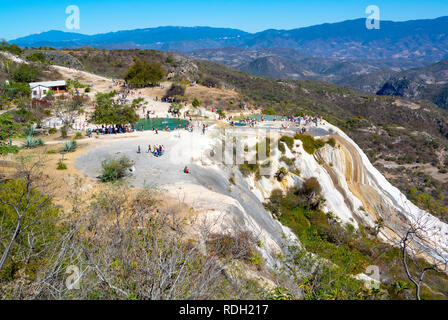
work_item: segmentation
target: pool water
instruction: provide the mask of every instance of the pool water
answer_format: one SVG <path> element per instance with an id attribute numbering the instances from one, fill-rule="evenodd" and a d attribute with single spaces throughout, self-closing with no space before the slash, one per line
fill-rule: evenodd
<path id="1" fill-rule="evenodd" d="M 190 123 L 186 120 L 177 119 L 173 118 L 152 118 L 148 119 L 140 119 L 140 121 L 139 122 L 134 124 L 136 128 L 136 130 L 141 131 L 141 128 L 143 124 L 145 130 L 151 130 L 155 129 L 162 130 L 166 128 L 168 126 L 170 130 L 172 130 L 178 128 L 179 124 L 180 124 L 182 128 L 185 128 L 185 124 L 189 125 L 187 124 Z"/>
<path id="2" fill-rule="evenodd" d="M 246 126 L 246 124 L 244 123 L 239 122 L 237 121 L 238 122 L 233 122 L 233 125 L 236 126 Z"/>
<path id="3" fill-rule="evenodd" d="M 255 119 L 259 121 L 262 117 L 266 120 L 264 121 L 274 121 L 272 120 L 276 119 L 276 121 L 280 121 L 286 117 L 281 116 L 271 115 L 251 115 L 247 118 Z"/>
<path id="4" fill-rule="evenodd" d="M 285 117 L 276 115 L 248 115 L 244 116 L 240 116 L 234 117 L 234 121 L 237 121 L 247 119 L 245 118 L 254 119 L 260 121 L 262 117 L 267 121 L 272 121 L 275 119 L 277 120 L 275 121 L 280 121 L 284 119 L 285 119 Z"/>

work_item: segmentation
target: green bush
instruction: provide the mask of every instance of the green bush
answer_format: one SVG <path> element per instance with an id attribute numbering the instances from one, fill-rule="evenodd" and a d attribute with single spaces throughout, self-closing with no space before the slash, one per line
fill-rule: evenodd
<path id="1" fill-rule="evenodd" d="M 228 258 L 237 258 L 245 261 L 250 262 L 253 257 L 255 251 L 257 253 L 255 246 L 256 241 L 253 237 L 250 232 L 245 232 L 239 231 L 232 234 L 212 234 L 207 243 L 207 247 L 209 251 L 221 257 Z M 254 261 L 257 262 L 255 257 Z"/>
<path id="2" fill-rule="evenodd" d="M 196 108 L 198 108 L 200 106 L 201 102 L 196 98 L 195 97 L 192 103 L 192 106 Z"/>
<path id="3" fill-rule="evenodd" d="M 0 217 L 0 228 L 2 237 L 0 237 L 1 248 L 5 248 L 15 231 L 15 228 L 19 219 L 16 210 L 21 212 L 22 229 L 12 245 L 10 253 L 0 273 L 1 280 L 12 280 L 18 272 L 23 272 L 31 280 L 37 273 L 38 269 L 44 267 L 48 257 L 42 254 L 50 246 L 55 244 L 59 230 L 57 223 L 61 221 L 58 218 L 59 209 L 53 205 L 51 199 L 30 185 L 26 180 L 17 179 L 5 181 L 0 183 Z"/>
<path id="4" fill-rule="evenodd" d="M 257 164 L 251 164 L 246 163 L 239 165 L 239 169 L 242 174 L 246 177 L 250 175 L 251 174 L 256 173 L 259 169 L 259 165 Z"/>
<path id="5" fill-rule="evenodd" d="M 221 109 L 218 109 L 217 111 L 218 115 L 222 118 L 225 118 L 226 116 L 225 112 Z"/>
<path id="6" fill-rule="evenodd" d="M 320 195 L 320 194 L 322 190 L 321 186 L 317 179 L 314 177 L 307 179 L 303 184 L 303 190 L 305 195 L 308 196 L 313 194 Z"/>
<path id="7" fill-rule="evenodd" d="M 66 164 L 64 162 L 60 161 L 59 162 L 57 168 L 57 170 L 66 170 L 67 168 Z"/>
<path id="8" fill-rule="evenodd" d="M 26 57 L 27 60 L 30 61 L 38 62 L 42 63 L 46 62 L 46 60 L 45 55 L 41 52 L 36 52 L 27 56 Z"/>
<path id="9" fill-rule="evenodd" d="M 123 156 L 119 158 L 107 159 L 102 162 L 102 171 L 101 180 L 104 182 L 110 182 L 120 180 L 128 175 L 128 171 L 132 165 L 130 160 L 127 156 Z"/>
<path id="10" fill-rule="evenodd" d="M 280 141 L 285 143 L 288 147 L 289 149 L 293 149 L 294 145 L 294 138 L 289 136 L 282 136 L 280 139 Z"/>
<path id="11" fill-rule="evenodd" d="M 6 144 L 0 144 L 0 155 L 15 154 L 17 154 L 18 153 L 20 149 L 18 146 Z"/>
<path id="12" fill-rule="evenodd" d="M 50 128 L 48 132 L 50 134 L 56 134 L 57 132 L 56 128 Z"/>
<path id="13" fill-rule="evenodd" d="M 336 223 L 329 223 L 329 219 L 326 214 L 318 210 L 311 210 L 300 204 L 306 201 L 306 194 L 302 196 L 301 193 L 294 189 L 288 191 L 286 195 L 282 194 L 281 190 L 273 192 L 266 207 L 278 216 L 280 222 L 284 225 L 289 227 L 298 237 L 300 241 L 305 247 L 307 251 L 315 253 L 321 257 L 329 259 L 337 265 L 346 269 L 351 274 L 356 274 L 362 271 L 362 265 L 369 260 L 357 250 L 350 247 L 351 241 L 349 232 L 342 226 Z M 313 181 L 307 188 L 309 193 L 311 189 L 318 188 Z M 299 199 L 303 196 L 304 200 Z"/>
<path id="14" fill-rule="evenodd" d="M 116 95 L 116 91 L 112 91 L 108 93 L 96 93 L 96 106 L 94 111 L 91 115 L 90 123 L 99 124 L 105 124 L 130 123 L 134 123 L 138 122 L 139 118 L 135 111 L 133 107 L 129 105 L 119 105 L 114 102 L 112 98 Z"/>
<path id="15" fill-rule="evenodd" d="M 275 110 L 273 108 L 269 108 L 262 111 L 264 112 L 261 112 L 265 115 L 275 115 Z"/>
<path id="16" fill-rule="evenodd" d="M 253 250 L 249 259 L 249 261 L 250 263 L 259 267 L 261 267 L 263 263 L 263 260 L 261 256 L 258 251 L 254 250 Z"/>
<path id="17" fill-rule="evenodd" d="M 306 152 L 310 154 L 314 154 L 317 150 L 325 145 L 325 141 L 324 143 L 323 141 L 318 139 L 314 139 L 314 137 L 308 134 L 300 134 L 296 133 L 294 137 L 294 139 L 301 140 L 303 144 L 303 147 Z"/>
<path id="18" fill-rule="evenodd" d="M 82 133 L 80 132 L 76 132 L 74 139 L 82 139 L 83 137 Z"/>
<path id="19" fill-rule="evenodd" d="M 145 86 L 149 84 L 156 84 L 160 82 L 163 78 L 164 72 L 160 64 L 147 61 L 137 60 L 126 73 L 124 76 L 125 81 L 132 86 L 141 87 Z"/>
<path id="20" fill-rule="evenodd" d="M 65 125 L 60 128 L 61 136 L 63 138 L 67 138 L 68 134 L 68 126 Z"/>
<path id="21" fill-rule="evenodd" d="M 78 89 L 80 88 L 84 88 L 88 87 L 88 86 L 79 82 L 79 80 L 75 79 L 71 79 L 73 80 L 67 80 L 67 87 L 70 88 Z"/>
<path id="22" fill-rule="evenodd" d="M 23 52 L 23 51 L 20 47 L 15 44 L 9 45 L 8 43 L 4 43 L 0 45 L 0 50 L 3 51 L 7 51 L 13 54 L 20 56 Z"/>
<path id="23" fill-rule="evenodd" d="M 56 150 L 52 149 L 51 149 L 47 151 L 47 154 L 56 154 Z"/>
<path id="24" fill-rule="evenodd" d="M 334 137 L 330 137 L 326 142 L 328 144 L 332 147 L 334 148 L 336 145 L 336 141 Z"/>
<path id="25" fill-rule="evenodd" d="M 32 66 L 23 63 L 18 66 L 13 72 L 13 76 L 15 81 L 22 82 L 31 82 L 35 80 L 36 80 L 40 73 L 38 69 Z"/>
<path id="26" fill-rule="evenodd" d="M 283 154 L 286 153 L 286 149 L 284 144 L 283 143 L 279 143 L 278 146 L 279 151 Z"/>
<path id="27" fill-rule="evenodd" d="M 221 83 L 220 83 L 219 79 L 216 78 L 211 76 L 208 76 L 201 79 L 200 83 L 205 86 L 211 88 L 217 88 L 221 87 Z"/>

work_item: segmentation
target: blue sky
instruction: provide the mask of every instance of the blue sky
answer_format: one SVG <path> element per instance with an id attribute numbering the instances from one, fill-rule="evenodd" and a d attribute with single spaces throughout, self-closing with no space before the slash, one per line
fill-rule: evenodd
<path id="1" fill-rule="evenodd" d="M 66 29 L 65 22 L 68 15 L 64 12 L 68 5 L 77 5 L 80 10 L 80 29 L 73 32 L 91 34 L 122 30 L 172 25 L 177 26 L 197 26 L 230 27 L 250 32 L 256 32 L 268 29 L 290 29 L 328 22 L 335 22 L 367 16 L 364 9 L 369 5 L 377 5 L 381 11 L 381 19 L 399 21 L 440 17 L 448 15 L 448 0 L 367 0 L 309 0 L 305 1 L 297 0 L 248 0 L 244 1 L 204 0 L 191 0 L 187 1 L 173 0 L 103 0 L 97 1 L 75 0 L 66 1 L 42 0 L 34 1 L 12 0 L 0 0 L 0 38 L 9 40 L 34 33 L 51 30 L 74 31 Z"/>

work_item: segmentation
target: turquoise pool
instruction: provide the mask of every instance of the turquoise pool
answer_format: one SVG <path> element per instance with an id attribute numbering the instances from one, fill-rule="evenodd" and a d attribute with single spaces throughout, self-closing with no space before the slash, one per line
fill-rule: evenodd
<path id="1" fill-rule="evenodd" d="M 269 115 L 249 115 L 251 116 L 247 116 L 247 118 L 255 119 L 257 120 L 261 120 L 262 116 L 266 121 L 273 121 L 275 118 L 277 122 L 278 121 L 279 121 L 285 118 L 286 117 L 281 116 Z"/>
<path id="2" fill-rule="evenodd" d="M 155 129 L 162 130 L 166 128 L 168 126 L 170 130 L 172 130 L 179 127 L 179 123 L 183 129 L 187 123 L 187 126 L 189 122 L 186 120 L 177 119 L 173 118 L 151 118 L 149 119 L 140 119 L 140 121 L 139 122 L 134 124 L 136 128 L 136 130 L 141 131 L 141 128 L 143 124 L 145 130 L 151 130 Z"/>

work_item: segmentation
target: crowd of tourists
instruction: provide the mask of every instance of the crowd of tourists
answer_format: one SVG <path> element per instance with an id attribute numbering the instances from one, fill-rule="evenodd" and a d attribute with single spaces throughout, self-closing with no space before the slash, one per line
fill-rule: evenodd
<path id="1" fill-rule="evenodd" d="M 303 115 L 295 117 L 293 116 L 287 116 L 279 117 L 281 116 L 276 116 L 269 118 L 265 116 L 255 117 L 249 117 L 238 120 L 234 120 L 233 117 L 228 117 L 228 121 L 231 126 L 245 126 L 254 127 L 257 125 L 266 121 L 282 122 L 282 128 L 285 129 L 290 127 L 290 124 L 297 126 L 295 127 L 308 126 L 311 124 L 315 126 L 322 125 L 325 123 L 322 117 Z"/>
<path id="2" fill-rule="evenodd" d="M 93 134 L 96 134 L 97 136 L 101 135 L 118 134 L 133 132 L 135 131 L 135 125 L 127 124 L 125 125 L 112 125 L 108 126 L 102 125 L 101 128 L 89 129 L 86 130 L 87 136 L 91 138 Z"/>

